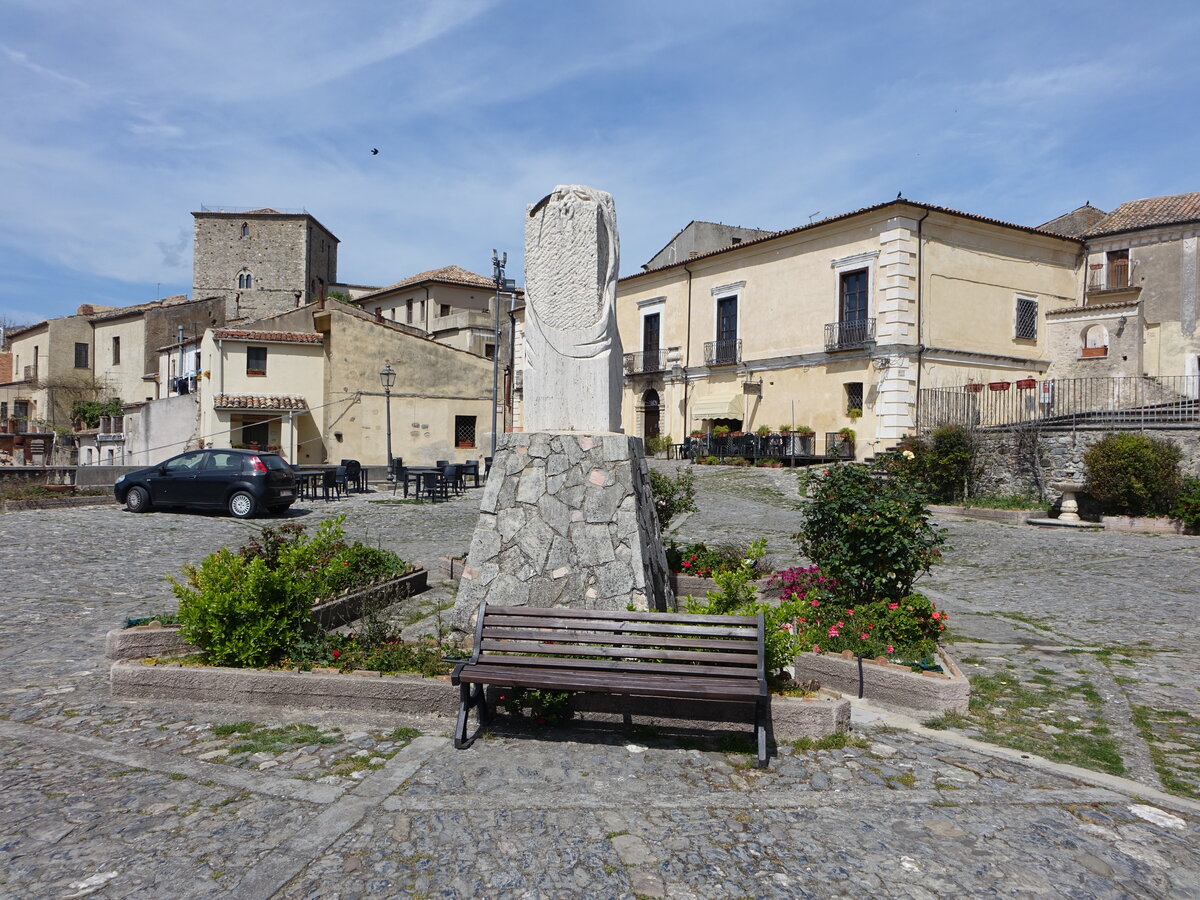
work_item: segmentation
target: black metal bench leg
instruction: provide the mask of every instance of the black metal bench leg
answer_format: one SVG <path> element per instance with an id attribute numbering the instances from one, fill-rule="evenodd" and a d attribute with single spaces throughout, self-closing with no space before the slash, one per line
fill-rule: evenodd
<path id="1" fill-rule="evenodd" d="M 766 768 L 768 764 L 768 748 L 766 722 L 766 702 L 760 699 L 756 703 L 756 722 L 755 726 L 758 755 L 757 768 Z"/>
<path id="2" fill-rule="evenodd" d="M 460 683 L 460 707 L 456 722 L 454 738 L 454 745 L 456 749 L 465 749 L 470 747 L 479 735 L 482 729 L 490 720 L 490 713 L 487 706 L 484 684 L 476 684 Z M 474 735 L 468 737 L 467 730 L 469 710 L 478 707 L 477 718 L 478 727 Z"/>

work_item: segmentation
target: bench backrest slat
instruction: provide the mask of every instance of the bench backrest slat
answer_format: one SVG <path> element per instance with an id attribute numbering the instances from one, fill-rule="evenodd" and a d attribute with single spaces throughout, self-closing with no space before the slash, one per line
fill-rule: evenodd
<path id="1" fill-rule="evenodd" d="M 731 637 L 753 640 L 757 639 L 757 628 L 753 626 L 731 626 L 727 624 L 688 625 L 684 624 L 645 623 L 637 620 L 599 619 L 583 621 L 550 615 L 542 618 L 496 615 L 489 609 L 484 625 L 489 628 L 497 627 L 557 629 L 619 632 L 625 634 L 659 634 L 668 636 L 695 635 L 707 637 Z"/>
<path id="2" fill-rule="evenodd" d="M 554 644 L 549 645 L 539 642 L 490 640 L 485 635 L 481 643 L 482 651 L 498 651 L 508 653 L 529 653 L 556 657 L 591 656 L 613 658 L 628 658 L 659 659 L 669 661 L 695 661 L 709 664 L 722 663 L 747 665 L 757 670 L 758 656 L 754 653 L 718 653 L 698 651 L 647 649 L 642 648 Z"/>
<path id="3" fill-rule="evenodd" d="M 711 622 L 714 616 L 699 614 L 664 613 L 645 611 L 619 612 L 608 610 L 589 610 L 560 607 L 548 608 L 525 606 L 497 606 L 489 605 L 486 612 L 491 615 L 507 615 L 536 617 L 619 619 L 632 622 L 640 621 L 653 622 L 672 622 L 682 624 L 705 624 Z M 743 616 L 723 615 L 718 618 L 729 624 L 747 625 L 753 627 L 757 625 L 757 616 Z"/>
<path id="4" fill-rule="evenodd" d="M 756 680 L 758 675 L 754 666 L 717 666 L 700 664 L 672 663 L 624 659 L 570 659 L 524 656 L 511 656 L 494 653 L 487 656 L 488 664 L 518 667 L 587 670 L 596 670 L 606 672 L 647 672 L 674 675 L 698 675 L 736 679 Z"/>
<path id="5" fill-rule="evenodd" d="M 648 636 L 642 635 L 532 629 L 495 628 L 485 627 L 484 639 L 503 640 L 523 640 L 554 644 L 565 643 L 570 644 L 632 646 L 710 650 L 715 652 L 736 651 L 755 653 L 758 647 L 756 639 L 739 640 L 727 639 L 717 640 L 687 637 L 680 638 L 655 635 Z"/>

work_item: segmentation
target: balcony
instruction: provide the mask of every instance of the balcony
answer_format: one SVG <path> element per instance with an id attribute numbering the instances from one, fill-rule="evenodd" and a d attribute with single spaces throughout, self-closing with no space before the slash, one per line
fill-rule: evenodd
<path id="1" fill-rule="evenodd" d="M 1130 260 L 1113 260 L 1108 264 L 1100 263 L 1093 264 L 1089 269 L 1087 293 L 1130 290 L 1135 288 L 1132 281 L 1132 268 Z"/>
<path id="2" fill-rule="evenodd" d="M 654 373 L 665 371 L 667 350 L 649 350 L 624 354 L 624 375 L 632 375 Z"/>
<path id="3" fill-rule="evenodd" d="M 706 342 L 704 346 L 705 365 L 712 366 L 736 365 L 742 362 L 742 343 L 741 339 Z"/>
<path id="4" fill-rule="evenodd" d="M 874 343 L 875 339 L 875 318 L 866 318 L 854 321 L 830 323 L 825 325 L 825 348 L 827 352 L 831 352 L 861 348 Z"/>

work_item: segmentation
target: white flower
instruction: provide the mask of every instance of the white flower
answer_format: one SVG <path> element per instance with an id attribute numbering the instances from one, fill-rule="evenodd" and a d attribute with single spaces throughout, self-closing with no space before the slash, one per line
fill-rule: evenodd
<path id="1" fill-rule="evenodd" d="M 905 450 L 901 453 L 905 458 L 911 460 L 915 458 L 915 454 L 910 450 Z"/>

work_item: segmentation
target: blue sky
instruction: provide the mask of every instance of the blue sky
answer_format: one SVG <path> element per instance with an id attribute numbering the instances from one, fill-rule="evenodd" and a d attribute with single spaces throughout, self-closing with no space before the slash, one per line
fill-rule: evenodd
<path id="1" fill-rule="evenodd" d="M 396 0 L 389 2 L 177 2 L 6 0 L 0 10 L 0 295 L 0 317 L 25 323 L 72 312 L 82 302 L 124 306 L 191 289 L 191 211 L 207 206 L 306 208 L 340 238 L 339 277 L 355 283 L 389 284 L 422 270 L 453 264 L 489 275 L 491 248 L 509 251 L 511 276 L 521 280 L 522 211 L 559 183 L 585 183 L 614 193 L 625 274 L 631 274 L 692 218 L 777 230 L 894 198 L 899 190 L 910 198 L 1034 226 L 1088 201 L 1107 210 L 1128 199 L 1199 190 L 1200 6 L 1192 2 L 1155 3 L 771 2 Z"/>

